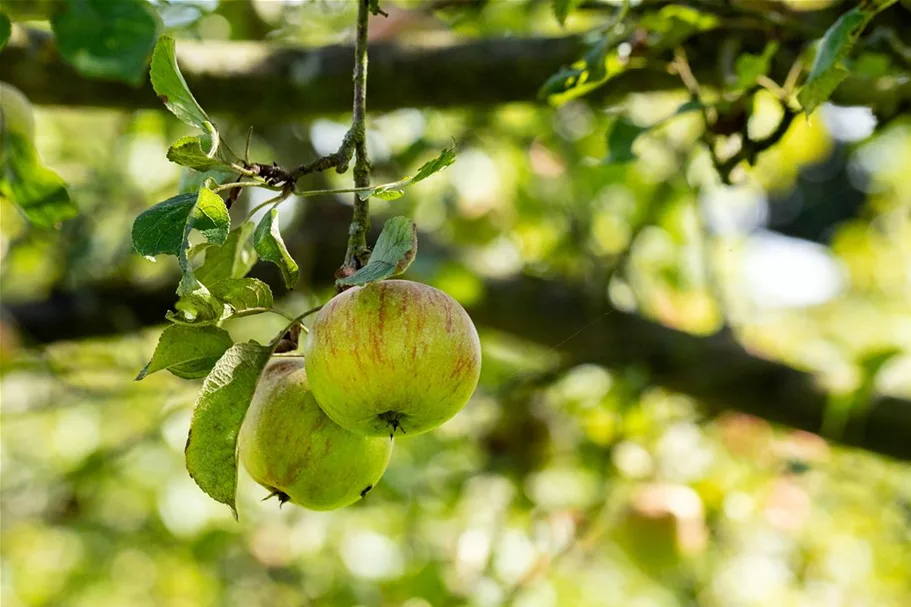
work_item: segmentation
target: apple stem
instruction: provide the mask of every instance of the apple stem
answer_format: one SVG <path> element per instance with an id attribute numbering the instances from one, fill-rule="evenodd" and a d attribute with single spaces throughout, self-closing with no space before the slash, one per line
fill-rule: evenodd
<path id="1" fill-rule="evenodd" d="M 359 0 L 358 5 L 357 28 L 355 45 L 354 88 L 354 99 L 352 124 L 345 138 L 354 147 L 355 163 L 353 171 L 355 188 L 368 188 L 370 181 L 370 164 L 366 142 L 366 93 L 368 56 L 367 51 L 368 25 L 370 8 L 370 0 Z M 338 273 L 342 275 L 349 275 L 367 263 L 370 253 L 366 239 L 370 224 L 369 217 L 369 196 L 363 198 L 356 192 L 353 200 L 354 206 L 353 217 L 349 230 L 349 238 L 344 262 Z"/>

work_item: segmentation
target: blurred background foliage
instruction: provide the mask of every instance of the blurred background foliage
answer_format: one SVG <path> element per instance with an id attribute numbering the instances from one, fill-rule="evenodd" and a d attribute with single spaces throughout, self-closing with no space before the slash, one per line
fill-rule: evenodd
<path id="1" fill-rule="evenodd" d="M 9 201 L 0 201 L 2 441 L 0 588 L 4 606 L 402 605 L 644 606 L 905 606 L 911 604 L 911 466 L 882 456 L 846 448 L 736 412 L 709 412 L 690 398 L 655 386 L 640 365 L 610 369 L 566 358 L 556 342 L 545 348 L 481 325 L 485 364 L 479 389 L 464 411 L 433 434 L 397 440 L 389 471 L 365 501 L 341 511 L 317 513 L 260 501 L 266 493 L 241 472 L 238 522 L 196 487 L 184 468 L 183 451 L 197 383 L 162 374 L 132 382 L 151 354 L 161 326 L 139 327 L 124 306 L 107 309 L 124 329 L 119 334 L 36 344 L 6 310 L 51 301 L 60 292 L 90 293 L 98 283 L 145 289 L 175 285 L 176 264 L 144 260 L 130 250 L 129 231 L 135 214 L 176 192 L 182 174 L 164 153 L 185 128 L 164 112 L 36 106 L 36 141 L 44 162 L 66 179 L 81 214 L 57 231 L 30 229 Z M 822 432 L 837 440 L 840 417 L 863 404 L 855 395 L 867 388 L 911 398 L 911 119 L 900 113 L 883 122 L 867 108 L 826 105 L 809 117 L 797 116 L 783 138 L 740 175 L 736 186 L 719 186 L 704 148 L 699 113 L 682 114 L 637 139 L 632 163 L 605 164 L 606 139 L 617 113 L 583 97 L 554 107 L 528 102 L 469 109 L 406 108 L 369 116 L 369 143 L 377 184 L 409 174 L 454 138 L 460 147 L 455 165 L 394 201 L 372 201 L 375 224 L 391 214 L 409 214 L 432 242 L 408 273 L 445 290 L 468 306 L 484 296 L 484 280 L 518 273 L 581 282 L 619 308 L 701 336 L 729 330 L 751 351 L 815 373 L 834 395 Z M 167 31 L 182 40 L 258 39 L 309 46 L 348 43 L 355 6 L 343 1 L 163 1 L 155 2 Z M 562 28 L 545 1 L 382 1 L 389 18 L 371 21 L 374 40 L 448 42 L 489 37 L 563 35 L 596 27 L 616 4 L 571 14 Z M 288 166 L 335 150 L 350 117 L 341 115 L 255 125 L 251 156 Z M 327 206 L 346 213 L 351 201 L 342 196 L 290 201 L 281 208 L 282 231 L 294 244 L 302 268 L 333 267 L 342 257 L 325 261 L 325 241 L 345 242 L 344 228 L 317 238 L 306 226 Z M 644 126 L 666 117 L 689 98 L 681 91 L 636 94 L 624 99 L 628 117 Z M 331 275 L 302 271 L 302 283 L 276 305 L 295 314 L 328 297 Z M 235 340 L 269 338 L 285 321 L 264 314 L 229 326 Z M 759 133 L 775 128 L 780 108 L 771 93 L 758 93 L 749 128 Z M 248 124 L 215 115 L 222 136 L 241 148 Z M 314 187 L 346 187 L 350 176 L 307 176 Z M 246 192 L 231 210 L 238 218 L 266 197 Z M 790 0 L 798 8 L 822 8 L 832 2 Z M 370 88 L 395 87 L 395 82 L 373 81 Z"/>

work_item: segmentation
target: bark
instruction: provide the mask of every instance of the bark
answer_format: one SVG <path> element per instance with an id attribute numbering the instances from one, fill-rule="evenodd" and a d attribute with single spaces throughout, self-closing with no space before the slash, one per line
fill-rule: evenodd
<path id="1" fill-rule="evenodd" d="M 409 107 L 484 107 L 513 102 L 536 102 L 538 90 L 549 76 L 583 57 L 586 47 L 581 35 L 549 38 L 502 38 L 477 40 L 425 47 L 385 42 L 371 45 L 371 79 L 370 106 L 374 112 Z M 277 46 L 262 42 L 198 42 L 182 39 L 177 46 L 178 62 L 193 93 L 211 115 L 237 118 L 245 124 L 269 124 L 309 116 L 349 112 L 353 47 L 340 45 L 309 49 Z M 139 87 L 84 78 L 61 59 L 49 34 L 32 30 L 18 30 L 0 59 L 0 79 L 22 90 L 35 104 L 130 109 L 163 109 L 148 81 Z M 687 52 L 695 77 L 703 86 L 719 85 L 719 47 L 726 40 L 745 52 L 761 53 L 771 35 L 782 42 L 769 77 L 781 83 L 804 45 L 824 32 L 836 15 L 830 10 L 801 16 L 796 30 L 778 29 L 768 20 L 731 19 L 731 24 L 687 41 Z M 832 101 L 845 105 L 868 105 L 885 118 L 911 106 L 911 80 L 898 78 L 866 79 L 852 75 L 837 89 Z M 615 103 L 632 94 L 681 88 L 680 79 L 666 70 L 669 49 L 648 49 L 649 66 L 625 71 L 587 97 L 595 103 Z M 872 26 L 894 23 L 899 36 L 911 35 L 911 23 L 900 6 L 879 16 Z"/>

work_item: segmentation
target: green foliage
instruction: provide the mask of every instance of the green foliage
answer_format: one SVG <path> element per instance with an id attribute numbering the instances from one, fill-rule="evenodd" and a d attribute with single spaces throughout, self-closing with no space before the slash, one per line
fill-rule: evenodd
<path id="1" fill-rule="evenodd" d="M 223 312 L 223 304 L 215 299 L 204 285 L 195 276 L 189 260 L 190 235 L 194 229 L 201 233 L 210 244 L 223 245 L 227 240 L 230 228 L 230 219 L 226 206 L 219 196 L 203 185 L 197 194 L 181 194 L 156 205 L 139 215 L 133 223 L 132 240 L 134 250 L 147 257 L 164 254 L 177 256 L 183 274 L 176 293 L 181 297 L 176 306 L 182 315 L 169 313 L 168 318 L 175 322 L 211 323 L 220 319 Z"/>
<path id="2" fill-rule="evenodd" d="M 658 49 L 672 49 L 682 44 L 694 36 L 713 30 L 721 23 L 720 19 L 714 15 L 690 7 L 677 4 L 665 6 L 657 12 L 645 14 L 639 22 L 640 26 L 650 33 L 650 47 Z"/>
<path id="3" fill-rule="evenodd" d="M 219 246 L 205 244 L 205 260 L 194 272 L 199 280 L 207 284 L 212 284 L 223 279 L 240 278 L 246 275 L 256 262 L 257 258 L 251 237 L 255 228 L 251 222 L 245 222 L 238 227 L 231 231 L 223 244 Z"/>
<path id="4" fill-rule="evenodd" d="M 134 250 L 145 257 L 151 257 L 161 254 L 180 256 L 182 267 L 187 265 L 184 253 L 189 244 L 188 240 L 191 230 L 196 229 L 211 243 L 223 244 L 227 239 L 230 228 L 230 217 L 222 199 L 206 187 L 202 187 L 197 194 L 179 194 L 146 210 L 137 217 L 132 227 L 132 242 Z"/>
<path id="5" fill-rule="evenodd" d="M 233 344 L 230 334 L 223 329 L 212 326 L 193 327 L 181 325 L 171 325 L 162 331 L 154 353 L 150 361 L 137 376 L 136 380 L 140 380 L 148 375 L 164 369 L 176 376 L 185 379 L 193 379 L 205 377 L 223 355 Z"/>
<path id="6" fill-rule="evenodd" d="M 7 15 L 0 11 L 0 52 L 4 49 L 8 42 L 11 36 L 11 22 Z"/>
<path id="7" fill-rule="evenodd" d="M 582 0 L 552 0 L 551 3 L 552 9 L 555 17 L 560 24 L 564 25 L 567 18 L 570 12 L 582 3 Z"/>
<path id="8" fill-rule="evenodd" d="M 395 200 L 404 195 L 404 188 L 419 182 L 446 168 L 455 162 L 455 146 L 443 149 L 438 156 L 422 165 L 414 176 L 407 177 L 395 182 L 383 185 L 366 192 L 359 192 L 358 196 L 363 200 L 374 197 L 386 200 Z"/>
<path id="9" fill-rule="evenodd" d="M 0 170 L 0 193 L 14 204 L 33 225 L 43 228 L 57 227 L 62 221 L 76 216 L 78 209 L 70 198 L 64 180 L 51 170 L 43 166 L 34 147 L 19 133 L 8 131 L 3 134 L 2 145 L 3 158 Z"/>
<path id="10" fill-rule="evenodd" d="M 740 89 L 746 89 L 754 86 L 759 78 L 768 74 L 771 66 L 771 61 L 779 47 L 779 43 L 774 42 L 769 42 L 761 55 L 756 55 L 749 53 L 743 53 L 737 59 L 735 66 L 735 71 L 737 76 L 737 80 L 734 87 Z"/>
<path id="11" fill-rule="evenodd" d="M 66 179 L 83 215 L 62 230 L 37 232 L 18 219 L 4 189 L 1 205 L 3 327 L 0 327 L 0 377 L 2 382 L 2 605 L 908 604 L 910 467 L 732 412 L 708 417 L 700 404 L 674 390 L 713 385 L 762 415 L 763 404 L 749 397 L 753 379 L 670 346 L 673 361 L 691 361 L 692 374 L 681 371 L 677 385 L 659 388 L 665 359 L 647 356 L 656 322 L 700 335 L 679 335 L 685 345 L 702 343 L 725 322 L 745 349 L 820 373 L 846 391 L 833 399 L 819 430 L 874 445 L 883 425 L 876 409 L 866 410 L 877 391 L 908 398 L 907 347 L 900 343 L 907 317 L 906 259 L 910 192 L 902 7 L 869 24 L 838 64 L 851 71 L 838 102 L 861 98 L 869 90 L 876 131 L 865 142 L 835 141 L 824 120 L 795 120 L 784 140 L 744 167 L 746 188 L 717 188 L 702 136 L 717 134 L 720 153 L 734 152 L 740 136 L 773 131 L 782 105 L 775 81 L 792 103 L 788 63 L 837 17 L 836 9 L 886 4 L 829 2 L 825 9 L 790 10 L 799 0 L 759 12 L 752 2 L 682 2 L 700 13 L 662 11 L 670 2 L 631 2 L 628 18 L 616 24 L 617 0 L 574 13 L 567 24 L 592 45 L 552 81 L 547 92 L 551 106 L 600 87 L 589 103 L 572 103 L 555 110 L 540 104 L 414 109 L 368 118 L 371 135 L 389 152 L 376 166 L 380 174 L 416 161 L 449 132 L 469 150 L 472 169 L 413 190 L 393 204 L 374 204 L 383 212 L 419 217 L 431 250 L 408 268 L 408 275 L 455 295 L 478 318 L 485 352 L 479 396 L 445 432 L 401 440 L 384 480 L 361 504 L 326 516 L 258 500 L 264 496 L 243 473 L 234 489 L 231 438 L 243 408 L 230 372 L 211 374 L 187 451 L 190 470 L 225 501 L 235 501 L 244 524 L 233 524 L 226 510 L 194 487 L 183 464 L 187 417 L 202 377 L 233 344 L 273 336 L 283 322 L 271 314 L 236 320 L 272 305 L 268 292 L 245 278 L 257 258 L 249 196 L 243 195 L 230 206 L 236 221 L 221 245 L 175 232 L 190 270 L 171 323 L 147 331 L 134 331 L 177 285 L 168 286 L 170 260 L 149 264 L 129 249 L 127 227 L 138 212 L 173 195 L 237 179 L 239 171 L 225 169 L 233 134 L 244 132 L 243 108 L 217 117 L 220 134 L 205 132 L 209 117 L 200 109 L 192 140 L 179 140 L 170 155 L 180 163 L 210 170 L 163 164 L 149 152 L 187 133 L 153 112 L 46 107 L 37 115 L 40 146 L 24 140 Z M 837 263 L 842 293 L 825 303 L 768 308 L 761 296 L 767 290 L 798 290 L 785 261 L 781 280 L 752 285 L 753 259 L 763 260 L 764 236 L 740 231 L 756 200 L 777 217 L 778 204 L 800 198 L 796 216 L 769 229 L 799 232 L 807 220 L 826 230 L 826 243 L 816 248 Z M 701 504 L 709 531 L 706 553 L 681 557 L 675 575 L 653 580 L 636 569 L 620 539 L 631 533 L 632 547 L 654 558 L 647 515 L 641 533 L 615 516 L 630 506 L 627 497 L 658 479 L 688 491 L 691 501 L 665 503 L 665 514 Z M 288 28 L 262 8 L 271 2 L 219 2 L 206 23 L 173 26 L 174 34 L 207 42 L 228 21 L 232 38 L 280 27 L 281 42 L 313 47 L 349 31 L 353 4 L 344 12 L 293 2 L 283 14 L 308 26 Z M 291 294 L 278 304 L 291 313 L 317 305 L 333 291 L 334 269 L 325 240 L 345 237 L 330 197 L 315 199 L 283 232 L 308 259 L 299 282 L 324 290 Z M 482 2 L 477 10 L 439 9 L 454 41 L 559 33 L 547 2 Z M 268 168 L 274 159 L 305 162 L 307 130 L 281 119 L 260 130 L 251 151 Z M 657 133 L 667 116 L 688 98 L 678 79 L 673 44 L 681 44 L 705 95 L 706 112 L 717 117 L 705 130 L 700 119 L 676 121 Z M 39 319 L 66 309 L 67 297 L 78 303 L 66 335 L 118 329 L 118 336 L 59 341 L 38 347 L 26 335 L 33 312 Z M 631 318 L 624 352 L 606 352 L 594 338 L 607 291 L 613 303 L 635 309 L 653 325 Z M 529 273 L 555 297 L 546 315 L 530 315 L 521 292 L 490 295 L 501 273 Z M 567 321 L 562 296 L 566 284 L 583 285 L 592 292 L 592 316 Z M 0 0 L 12 20 L 45 18 L 64 2 Z M 632 368 L 565 367 L 564 349 L 638 362 Z M 875 186 L 870 192 L 835 187 L 827 175 L 846 177 L 844 163 L 860 166 Z M 238 91 L 258 118 L 281 99 L 277 90 Z M 723 230 L 700 233 L 695 210 L 710 197 L 712 228 L 720 212 Z M 79 103 L 80 90 L 36 89 L 35 100 Z M 198 10 L 201 15 L 216 3 L 149 2 L 172 12 Z M 720 16 L 719 32 L 687 26 L 688 19 L 714 12 Z M 349 185 L 333 173 L 306 177 L 314 189 Z M 725 310 L 756 310 L 721 319 L 711 282 L 724 295 Z M 373 187 L 374 199 L 396 199 L 403 187 Z M 124 382 L 147 363 L 154 381 Z M 579 329 L 542 341 L 554 323 Z M 888 359 L 878 347 L 899 346 L 906 355 Z M 375 269 L 386 255 L 378 241 L 371 262 Z M 639 160 L 606 168 L 594 159 Z M 516 70 L 535 69 L 517 54 Z M 3 147 L 3 179 L 12 155 Z M 502 82 L 478 83 L 495 94 Z M 372 80 L 371 92 L 395 83 Z M 715 408 L 738 406 L 719 397 Z"/>
<path id="12" fill-rule="evenodd" d="M 243 343 L 234 345 L 224 353 L 206 378 L 195 404 L 190 431 L 185 450 L 187 469 L 194 480 L 205 493 L 217 501 L 229 506 L 237 519 L 235 500 L 237 481 L 237 438 L 243 419 L 252 399 L 260 376 L 272 352 L 272 348 L 253 343 Z"/>
<path id="13" fill-rule="evenodd" d="M 626 118 L 621 116 L 615 122 L 608 133 L 607 140 L 608 155 L 604 162 L 611 164 L 620 164 L 633 161 L 636 157 L 632 150 L 632 147 L 638 137 L 642 134 L 650 130 L 651 127 L 638 125 Z"/>
<path id="14" fill-rule="evenodd" d="M 806 82 L 798 95 L 798 100 L 808 114 L 813 112 L 819 105 L 828 100 L 837 87 L 846 79 L 849 73 L 845 63 L 862 32 L 876 14 L 895 2 L 888 1 L 864 3 L 846 12 L 828 29 L 818 46 L 812 68 Z"/>
<path id="15" fill-rule="evenodd" d="M 271 209 L 260 221 L 255 230 L 253 239 L 255 251 L 262 260 L 273 263 L 278 266 L 281 271 L 286 287 L 291 290 L 296 284 L 299 278 L 299 267 L 288 251 L 279 231 L 278 213 L 277 209 Z"/>
<path id="16" fill-rule="evenodd" d="M 4 83 L 0 83 L 0 196 L 10 200 L 33 225 L 43 228 L 57 227 L 62 221 L 77 216 L 78 208 L 70 198 L 65 182 L 53 171 L 44 166 L 34 146 L 31 105 L 19 91 Z"/>
<path id="17" fill-rule="evenodd" d="M 372 252 L 368 264 L 350 276 L 337 280 L 337 285 L 348 286 L 362 285 L 381 280 L 404 273 L 414 260 L 417 252 L 417 229 L 413 221 L 406 217 L 395 217 L 387 220 Z"/>
<path id="18" fill-rule="evenodd" d="M 677 110 L 669 116 L 649 126 L 641 126 L 622 116 L 617 118 L 608 132 L 607 139 L 608 154 L 605 160 L 605 164 L 622 164 L 633 161 L 637 158 L 632 148 L 638 137 L 664 124 L 672 118 L 693 111 L 701 110 L 702 105 L 699 101 L 691 100 L 679 106 Z"/>
<path id="19" fill-rule="evenodd" d="M 204 143 L 203 139 L 208 137 L 187 136 L 181 138 L 170 147 L 166 157 L 172 162 L 199 172 L 205 172 L 217 170 L 228 173 L 231 167 L 216 156 L 218 148 L 217 144 L 213 146 L 209 140 L 209 152 L 205 151 L 203 147 Z"/>
<path id="20" fill-rule="evenodd" d="M 176 61 L 175 43 L 172 37 L 161 35 L 156 43 L 152 56 L 150 74 L 151 81 L 154 89 L 159 98 L 174 115 L 188 125 L 203 129 L 205 123 L 210 122 L 208 115 L 200 106 L 190 91 Z"/>
<path id="21" fill-rule="evenodd" d="M 53 13 L 51 20 L 61 55 L 85 76 L 96 78 L 118 80 L 137 85 L 142 82 L 149 55 L 153 48 L 161 25 L 157 14 L 147 1 L 141 0 L 65 0 L 62 9 Z"/>
<path id="22" fill-rule="evenodd" d="M 270 308 L 274 302 L 271 290 L 268 285 L 255 278 L 226 278 L 210 285 L 209 289 L 212 295 L 230 307 L 230 311 L 223 315 L 222 319 L 252 311 L 261 311 L 265 308 Z"/>

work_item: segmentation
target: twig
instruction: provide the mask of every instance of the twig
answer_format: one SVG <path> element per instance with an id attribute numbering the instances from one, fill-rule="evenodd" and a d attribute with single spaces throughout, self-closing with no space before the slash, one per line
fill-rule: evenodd
<path id="1" fill-rule="evenodd" d="M 357 32 L 355 47 L 354 88 L 354 101 L 352 125 L 348 134 L 353 143 L 355 155 L 354 184 L 356 188 L 364 188 L 369 186 L 370 164 L 366 144 L 366 95 L 367 73 L 367 43 L 370 0 L 360 0 L 358 9 Z M 346 274 L 351 273 L 366 264 L 369 253 L 366 240 L 366 235 L 369 229 L 369 197 L 363 199 L 355 193 L 353 218 L 349 230 L 349 239 L 344 262 L 339 273 Z"/>
<path id="2" fill-rule="evenodd" d="M 269 199 L 258 205 L 248 212 L 246 219 L 248 221 L 261 209 L 267 206 L 272 205 L 278 206 L 282 202 L 288 198 L 293 192 L 289 189 L 284 189 L 279 195 Z"/>

